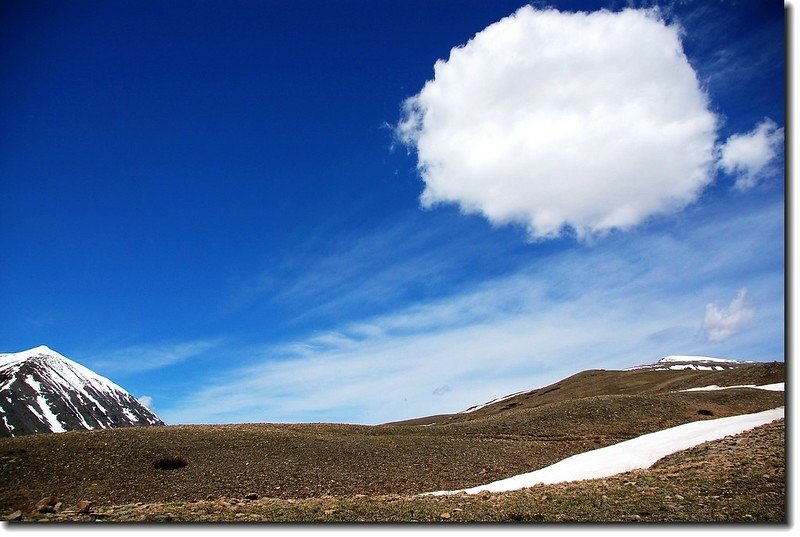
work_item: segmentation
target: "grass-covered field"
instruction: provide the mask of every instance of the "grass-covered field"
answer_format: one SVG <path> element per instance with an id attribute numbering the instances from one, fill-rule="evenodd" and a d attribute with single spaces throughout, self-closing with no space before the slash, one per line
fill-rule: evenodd
<path id="1" fill-rule="evenodd" d="M 441 418 L 433 425 L 412 424 L 368 426 L 329 424 L 266 424 L 170 426 L 43 434 L 0 439 L 0 516 L 6 518 L 18 511 L 23 519 L 132 520 L 371 520 L 394 521 L 427 520 L 751 520 L 779 521 L 784 517 L 783 426 L 771 425 L 741 436 L 744 440 L 714 442 L 709 447 L 670 457 L 649 470 L 625 476 L 490 495 L 418 498 L 417 493 L 471 487 L 547 466 L 571 455 L 688 422 L 756 412 L 784 405 L 784 393 L 743 388 L 691 393 L 640 389 L 640 394 L 615 394 L 567 397 L 536 404 L 522 404 Z M 36 502 L 52 496 L 54 507 L 40 514 Z M 93 502 L 86 513 L 75 512 L 79 501 Z M 155 464 L 169 456 L 180 464 Z M 597 382 L 588 375 L 583 382 Z"/>
<path id="2" fill-rule="evenodd" d="M 708 443 L 663 459 L 650 469 L 621 474 L 611 478 L 543 486 L 507 493 L 429 497 L 395 494 L 332 496 L 297 499 L 224 497 L 199 501 L 145 502 L 93 507 L 88 513 L 80 514 L 71 506 L 52 514 L 29 514 L 30 519 L 53 521 L 164 522 L 172 521 L 199 522 L 231 521 L 236 522 L 506 522 L 754 522 L 781 523 L 785 520 L 784 428 L 782 420 L 735 436 Z"/>

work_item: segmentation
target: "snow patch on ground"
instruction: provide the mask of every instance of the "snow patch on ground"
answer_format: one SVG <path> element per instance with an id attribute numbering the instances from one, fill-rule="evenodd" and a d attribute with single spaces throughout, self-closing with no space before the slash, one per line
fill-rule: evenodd
<path id="1" fill-rule="evenodd" d="M 749 388 L 773 391 L 785 391 L 784 384 L 782 381 L 781 383 L 777 383 L 765 385 L 746 385 L 724 386 L 713 385 L 702 387 L 692 388 L 681 390 L 678 392 L 706 391 L 711 391 L 738 388 Z"/>
<path id="2" fill-rule="evenodd" d="M 648 468 L 661 458 L 676 452 L 688 449 L 703 443 L 738 434 L 784 417 L 784 406 L 758 413 L 693 422 L 648 434 L 610 446 L 574 455 L 545 468 L 483 485 L 461 490 L 429 492 L 424 495 L 445 495 L 463 493 L 474 494 L 482 491 L 502 492 L 531 487 L 537 485 L 602 478 L 637 469 Z"/>

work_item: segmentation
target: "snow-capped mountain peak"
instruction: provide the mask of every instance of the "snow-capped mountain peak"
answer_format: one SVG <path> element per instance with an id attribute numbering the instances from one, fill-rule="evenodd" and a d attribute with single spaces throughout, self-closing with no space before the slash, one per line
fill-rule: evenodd
<path id="1" fill-rule="evenodd" d="M 0 354 L 0 436 L 15 436 L 21 434 L 143 425 L 159 425 L 163 423 L 155 414 L 140 403 L 122 388 L 110 380 L 43 345 L 16 353 Z"/>

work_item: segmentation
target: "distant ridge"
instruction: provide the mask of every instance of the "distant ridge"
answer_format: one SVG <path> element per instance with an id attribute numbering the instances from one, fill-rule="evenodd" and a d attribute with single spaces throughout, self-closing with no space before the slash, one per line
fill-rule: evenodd
<path id="1" fill-rule="evenodd" d="M 642 370 L 665 371 L 725 371 L 756 363 L 752 361 L 741 361 L 724 358 L 690 355 L 669 355 L 652 364 L 640 365 L 625 369 L 622 371 L 638 371 Z M 534 393 L 538 390 L 524 390 L 497 398 L 482 404 L 475 405 L 459 413 L 468 414 L 524 394 Z"/>
<path id="2" fill-rule="evenodd" d="M 618 370 L 593 369 L 579 372 L 546 386 L 501 396 L 458 412 L 419 417 L 389 423 L 407 425 L 432 425 L 494 418 L 509 412 L 516 412 L 549 404 L 602 396 L 634 395 L 679 392 L 689 389 L 701 390 L 713 386 L 729 388 L 756 387 L 784 382 L 784 364 L 780 362 L 759 362 L 702 356 L 682 355 L 669 355 L 654 363 Z"/>
<path id="3" fill-rule="evenodd" d="M 719 371 L 731 369 L 755 363 L 751 361 L 742 361 L 723 358 L 687 355 L 669 355 L 652 364 L 641 365 L 626 369 L 624 371 L 630 371 L 643 369 L 658 370 L 694 370 Z"/>
<path id="4" fill-rule="evenodd" d="M 140 403 L 120 386 L 45 346 L 40 346 L 25 351 L 0 355 L 0 436 L 16 436 L 26 434 L 112 428 L 129 426 L 164 425 L 160 418 Z"/>

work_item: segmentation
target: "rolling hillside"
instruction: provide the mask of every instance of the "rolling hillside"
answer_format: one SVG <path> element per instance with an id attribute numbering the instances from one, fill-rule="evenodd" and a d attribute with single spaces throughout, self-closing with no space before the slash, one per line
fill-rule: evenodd
<path id="1" fill-rule="evenodd" d="M 0 439 L 0 513 L 33 512 L 39 499 L 52 496 L 67 506 L 87 499 L 98 509 L 128 504 L 160 502 L 208 502 L 228 498 L 270 498 L 288 501 L 319 498 L 379 497 L 383 495 L 413 495 L 434 490 L 452 490 L 471 487 L 547 466 L 570 456 L 684 423 L 767 410 L 784 405 L 784 392 L 745 388 L 705 391 L 676 391 L 688 388 L 715 385 L 761 384 L 782 381 L 783 364 L 750 364 L 726 371 L 586 371 L 555 384 L 507 399 L 472 412 L 457 414 L 431 424 L 424 422 L 367 426 L 336 424 L 259 424 L 144 427 L 71 432 Z M 158 468 L 156 462 L 170 457 L 184 461 L 186 466 L 170 470 Z"/>

